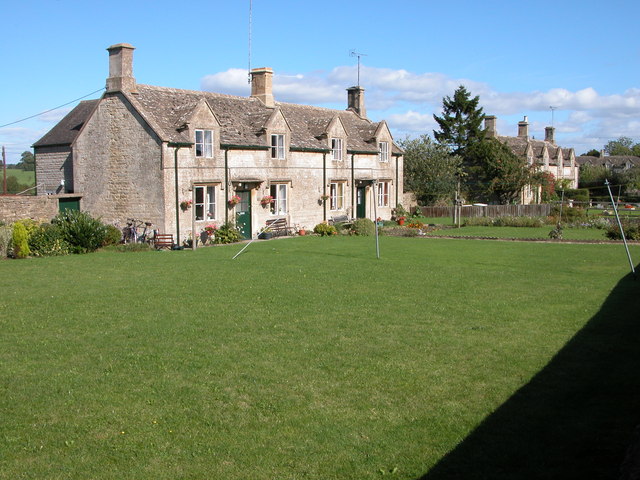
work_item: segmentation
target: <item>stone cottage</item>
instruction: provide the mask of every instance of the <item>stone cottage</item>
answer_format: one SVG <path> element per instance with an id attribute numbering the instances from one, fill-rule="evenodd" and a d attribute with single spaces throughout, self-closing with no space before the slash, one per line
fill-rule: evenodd
<path id="1" fill-rule="evenodd" d="M 556 180 L 568 180 L 568 188 L 574 189 L 578 187 L 578 178 L 579 168 L 573 148 L 563 148 L 556 145 L 555 138 L 555 128 L 550 126 L 545 128 L 545 140 L 538 140 L 529 137 L 529 124 L 526 116 L 518 124 L 518 133 L 517 137 L 502 136 L 498 135 L 496 125 L 497 120 L 495 116 L 490 115 L 485 117 L 485 129 L 488 137 L 495 138 L 508 146 L 518 156 L 526 159 L 528 164 L 535 167 L 537 171 L 552 173 Z M 541 196 L 540 187 L 527 186 L 522 192 L 520 200 L 522 204 L 540 203 Z"/>
<path id="2" fill-rule="evenodd" d="M 271 219 L 283 218 L 289 226 L 312 228 L 315 224 L 335 217 L 390 218 L 392 209 L 402 200 L 403 170 L 402 152 L 395 144 L 386 122 L 371 122 L 366 115 L 363 87 L 358 86 L 347 89 L 347 110 L 338 110 L 278 102 L 272 92 L 273 71 L 268 67 L 251 70 L 251 97 L 242 97 L 137 84 L 133 74 L 133 47 L 127 43 L 109 46 L 109 73 L 105 92 L 100 99 L 82 102 L 34 145 L 38 195 L 63 194 L 66 202 L 73 198 L 81 209 L 108 222 L 122 225 L 130 217 L 150 222 L 163 233 L 171 233 L 180 241 L 200 233 L 205 226 L 232 221 L 247 239 L 253 236 Z"/>

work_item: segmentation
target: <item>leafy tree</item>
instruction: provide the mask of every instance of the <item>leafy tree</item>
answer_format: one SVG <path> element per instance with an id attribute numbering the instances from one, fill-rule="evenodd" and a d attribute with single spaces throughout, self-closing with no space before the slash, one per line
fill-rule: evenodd
<path id="1" fill-rule="evenodd" d="M 21 155 L 21 159 L 16 168 L 20 168 L 25 171 L 35 171 L 35 158 L 32 153 L 28 151 L 24 151 Z"/>
<path id="2" fill-rule="evenodd" d="M 8 175 L 6 180 L 7 192 L 9 194 L 16 194 L 24 191 L 28 189 L 29 185 L 19 183 L 17 177 L 13 175 Z M 2 190 L 0 186 L 0 194 Z"/>
<path id="3" fill-rule="evenodd" d="M 398 142 L 404 151 L 404 190 L 413 191 L 421 205 L 431 205 L 446 202 L 448 203 L 456 187 L 457 180 L 461 173 L 462 160 L 460 156 L 451 154 L 446 146 L 436 144 L 428 135 L 424 134 L 414 139 L 406 138 Z"/>
<path id="4" fill-rule="evenodd" d="M 490 138 L 470 145 L 466 156 L 467 170 L 469 174 L 468 189 L 472 196 L 477 199 L 490 200 L 494 198 L 505 204 L 516 202 L 523 188 L 531 182 L 532 172 L 525 159 L 514 154 L 510 148 L 496 139 Z"/>
<path id="5" fill-rule="evenodd" d="M 539 185 L 541 188 L 541 197 L 542 202 L 548 202 L 557 199 L 556 188 L 556 182 L 555 177 L 552 172 L 540 171 L 533 174 L 532 179 L 532 185 Z"/>
<path id="6" fill-rule="evenodd" d="M 600 157 L 600 151 L 596 150 L 597 149 L 593 149 L 581 155 L 583 156 L 587 156 Z"/>
<path id="7" fill-rule="evenodd" d="M 627 191 L 632 190 L 636 191 L 640 190 L 640 166 L 635 166 L 630 169 L 624 172 L 623 175 L 627 189 Z"/>
<path id="8" fill-rule="evenodd" d="M 634 144 L 632 139 L 628 137 L 622 136 L 617 139 L 609 141 L 604 147 L 604 151 L 609 155 L 631 155 L 640 156 L 640 143 Z"/>
<path id="9" fill-rule="evenodd" d="M 608 190 L 605 184 L 605 180 L 608 180 L 609 184 L 615 187 L 621 186 L 626 183 L 623 173 L 611 170 L 602 165 L 587 165 L 580 166 L 579 175 L 579 188 L 588 188 L 592 197 L 608 197 Z"/>
<path id="10" fill-rule="evenodd" d="M 434 114 L 434 118 L 440 128 L 439 132 L 434 130 L 434 137 L 439 143 L 453 148 L 453 152 L 465 156 L 465 152 L 471 145 L 482 140 L 486 134 L 482 126 L 484 115 L 482 108 L 478 106 L 479 102 L 479 96 L 471 97 L 470 92 L 463 86 L 459 86 L 455 92 L 453 98 L 443 97 L 443 115 L 440 117 Z"/>

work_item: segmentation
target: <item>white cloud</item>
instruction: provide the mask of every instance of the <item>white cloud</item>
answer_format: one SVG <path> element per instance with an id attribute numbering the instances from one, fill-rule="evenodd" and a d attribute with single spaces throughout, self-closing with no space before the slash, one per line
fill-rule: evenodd
<path id="1" fill-rule="evenodd" d="M 229 70 L 205 76 L 201 81 L 201 90 L 243 96 L 249 95 L 250 89 L 248 82 L 247 70 L 241 69 L 229 69 Z"/>

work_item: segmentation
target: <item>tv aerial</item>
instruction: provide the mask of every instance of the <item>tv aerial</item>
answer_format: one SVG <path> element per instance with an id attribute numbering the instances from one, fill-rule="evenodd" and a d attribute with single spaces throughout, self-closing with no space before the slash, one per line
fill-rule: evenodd
<path id="1" fill-rule="evenodd" d="M 350 50 L 349 55 L 351 57 L 357 57 L 357 86 L 360 86 L 360 60 L 361 56 L 367 56 L 367 54 L 362 53 L 358 52 L 357 53 L 355 49 L 351 49 L 353 50 Z"/>

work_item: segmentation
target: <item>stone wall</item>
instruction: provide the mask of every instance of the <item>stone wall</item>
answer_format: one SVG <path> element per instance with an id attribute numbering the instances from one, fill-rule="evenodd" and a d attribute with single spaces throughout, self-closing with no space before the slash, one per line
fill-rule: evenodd
<path id="1" fill-rule="evenodd" d="M 106 223 L 117 223 L 123 225 L 127 218 L 133 218 L 159 225 L 164 224 L 164 197 L 162 189 L 162 152 L 161 143 L 157 136 L 122 95 L 113 95 L 104 98 L 76 140 L 74 150 L 74 192 L 83 196 L 82 209 L 95 217 L 99 217 Z"/>
<path id="2" fill-rule="evenodd" d="M 9 223 L 24 219 L 31 219 L 41 221 L 49 221 L 58 214 L 58 196 L 30 196 L 0 195 L 0 222 Z"/>
<path id="3" fill-rule="evenodd" d="M 36 185 L 38 185 L 37 193 L 40 195 L 58 194 L 73 191 L 73 170 L 71 148 L 68 146 L 52 146 L 50 147 L 39 147 L 35 149 L 36 163 Z"/>

